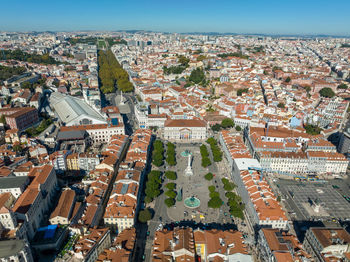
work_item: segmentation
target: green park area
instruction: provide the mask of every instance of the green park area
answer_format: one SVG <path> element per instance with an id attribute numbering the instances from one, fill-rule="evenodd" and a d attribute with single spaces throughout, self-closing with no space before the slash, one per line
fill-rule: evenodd
<path id="1" fill-rule="evenodd" d="M 98 42 L 98 48 L 101 49 L 105 49 L 107 47 L 106 44 L 105 40 L 100 39 L 102 40 L 98 39 L 97 44 Z"/>

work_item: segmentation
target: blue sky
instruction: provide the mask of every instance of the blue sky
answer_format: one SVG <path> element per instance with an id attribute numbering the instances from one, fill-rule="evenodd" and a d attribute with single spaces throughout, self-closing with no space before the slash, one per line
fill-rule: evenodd
<path id="1" fill-rule="evenodd" d="M 2 0 L 0 6 L 0 30 L 7 31 L 27 31 L 34 30 L 38 31 L 49 30 L 57 31 L 84 30 L 118 30 L 137 29 L 172 32 L 214 32 L 285 34 L 319 34 L 350 35 L 350 0 L 329 1 L 323 0 L 221 0 L 212 1 L 202 0 L 116 0 L 112 1 L 106 0 L 93 1 L 89 0 L 62 0 L 58 1 L 48 0 L 14 0 L 10 1 Z"/>

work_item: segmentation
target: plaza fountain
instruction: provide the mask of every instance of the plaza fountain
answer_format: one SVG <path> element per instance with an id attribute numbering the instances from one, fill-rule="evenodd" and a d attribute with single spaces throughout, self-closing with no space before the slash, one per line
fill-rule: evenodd
<path id="1" fill-rule="evenodd" d="M 184 205 L 188 208 L 196 208 L 200 206 L 200 200 L 197 198 L 193 196 L 189 197 L 184 200 Z"/>
<path id="2" fill-rule="evenodd" d="M 181 152 L 181 156 L 184 157 L 188 157 L 188 155 L 192 155 L 192 153 L 188 150 L 184 150 L 186 151 Z"/>

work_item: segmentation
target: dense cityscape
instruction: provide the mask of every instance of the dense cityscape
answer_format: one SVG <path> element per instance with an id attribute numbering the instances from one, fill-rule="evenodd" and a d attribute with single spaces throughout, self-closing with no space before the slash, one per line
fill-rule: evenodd
<path id="1" fill-rule="evenodd" d="M 134 30 L 129 31 L 19 32 L 0 32 L 0 261 L 96 261 L 100 262 L 155 261 L 208 261 L 317 262 L 350 261 L 350 181 L 349 177 L 350 129 L 349 115 L 350 87 L 350 38 L 249 35 L 164 33 Z"/>

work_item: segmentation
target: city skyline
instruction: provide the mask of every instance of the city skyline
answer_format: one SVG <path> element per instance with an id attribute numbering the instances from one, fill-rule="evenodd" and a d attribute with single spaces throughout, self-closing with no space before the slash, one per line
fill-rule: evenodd
<path id="1" fill-rule="evenodd" d="M 65 0 L 54 4 L 39 0 L 34 3 L 19 1 L 10 4 L 4 3 L 2 7 L 4 11 L 0 19 L 0 31 L 105 31 L 128 30 L 146 30 L 160 32 L 175 32 L 179 33 L 202 32 L 279 35 L 320 35 L 349 36 L 350 19 L 346 13 L 350 6 L 348 1 L 338 1 L 337 6 L 327 1 L 309 1 L 305 3 L 301 1 L 286 2 L 270 1 L 263 3 L 255 0 L 244 3 L 238 3 L 224 0 L 214 3 L 207 1 L 178 1 L 174 4 L 158 1 L 145 2 L 141 1 L 123 2 L 102 1 L 97 4 L 92 1 L 76 1 L 72 4 Z"/>
<path id="2" fill-rule="evenodd" d="M 279 262 L 350 261 L 350 31 L 349 0 L 331 1 L 226 0 L 130 1 L 91 0 L 33 1 L 16 0 L 1 4 L 0 34 L 0 261 L 90 262 L 123 261 L 167 262 L 171 261 L 204 262 L 214 261 Z"/>

